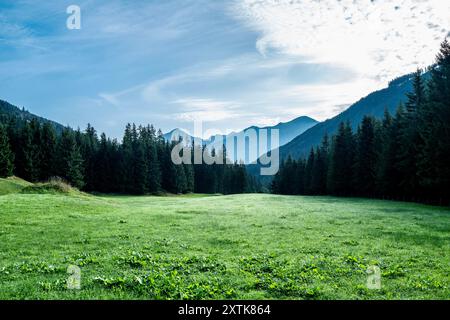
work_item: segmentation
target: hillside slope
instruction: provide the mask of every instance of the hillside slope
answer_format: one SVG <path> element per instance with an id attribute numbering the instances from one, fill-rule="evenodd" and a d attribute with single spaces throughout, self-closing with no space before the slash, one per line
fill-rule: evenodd
<path id="1" fill-rule="evenodd" d="M 10 177 L 8 178 L 0 178 L 0 195 L 4 195 L 14 193 L 18 193 L 23 190 L 23 189 L 32 185 L 32 183 L 26 181 L 20 178 L 16 177 Z"/>
<path id="2" fill-rule="evenodd" d="M 30 121 L 34 119 L 41 123 L 48 123 L 52 124 L 56 131 L 59 133 L 63 132 L 64 127 L 63 125 L 54 121 L 38 116 L 18 107 L 13 105 L 6 101 L 0 99 L 0 123 L 6 122 L 13 118 L 19 121 Z"/>
<path id="3" fill-rule="evenodd" d="M 280 156 L 282 159 L 290 155 L 295 158 L 306 156 L 312 147 L 320 144 L 323 137 L 326 134 L 332 135 L 336 132 L 340 123 L 349 121 L 355 130 L 365 115 L 370 115 L 378 118 L 382 118 L 386 108 L 392 114 L 395 112 L 400 102 L 404 102 L 406 98 L 406 94 L 412 90 L 412 74 L 408 74 L 390 82 L 388 87 L 382 90 L 376 91 L 361 99 L 346 110 L 335 117 L 320 123 L 311 128 L 300 135 L 284 146 L 280 147 Z"/>

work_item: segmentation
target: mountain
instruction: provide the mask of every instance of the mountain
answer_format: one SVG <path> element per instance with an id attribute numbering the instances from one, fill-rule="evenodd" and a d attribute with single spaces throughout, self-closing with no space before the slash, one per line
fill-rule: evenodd
<path id="1" fill-rule="evenodd" d="M 274 126 L 269 126 L 260 128 L 254 126 L 243 130 L 244 132 L 250 128 L 258 130 L 261 129 L 268 129 L 266 130 L 279 129 L 280 139 L 279 145 L 282 146 L 286 144 L 302 133 L 319 123 L 319 122 L 309 117 L 305 116 L 302 116 L 285 123 L 281 122 Z"/>
<path id="2" fill-rule="evenodd" d="M 413 74 L 407 74 L 390 82 L 387 88 L 373 92 L 352 105 L 346 110 L 335 117 L 327 120 L 316 125 L 295 138 L 290 142 L 280 148 L 280 158 L 283 159 L 290 155 L 295 158 L 306 156 L 309 152 L 311 148 L 320 144 L 322 139 L 325 134 L 332 135 L 336 133 L 340 123 L 348 121 L 355 130 L 365 115 L 370 115 L 380 119 L 383 117 L 385 109 L 389 110 L 390 114 L 394 114 L 400 102 L 406 101 L 406 94 L 412 90 L 412 84 Z M 425 78 L 429 77 L 429 73 L 425 73 Z"/>
<path id="3" fill-rule="evenodd" d="M 180 138 L 184 141 L 191 145 L 193 137 L 193 136 L 190 135 L 185 131 L 181 129 L 177 128 L 169 132 L 164 134 L 163 136 L 166 141 L 179 141 Z M 197 139 L 194 140 L 197 141 Z"/>
<path id="4" fill-rule="evenodd" d="M 19 122 L 32 121 L 30 120 L 35 119 L 41 124 L 45 123 L 49 123 L 55 128 L 56 132 L 60 133 L 64 130 L 64 126 L 58 123 L 44 118 L 33 114 L 29 112 L 24 109 L 21 109 L 3 100 L 0 100 L 0 123 L 9 121 L 11 119 L 15 119 Z"/>
<path id="5" fill-rule="evenodd" d="M 232 139 L 236 138 L 244 141 L 245 134 L 250 132 L 252 129 L 256 135 L 256 144 L 259 151 L 259 134 L 260 130 L 267 130 L 270 142 L 270 130 L 278 129 L 280 138 L 279 147 L 289 142 L 296 137 L 318 123 L 318 121 L 306 116 L 302 116 L 285 123 L 281 122 L 274 126 L 270 126 L 262 127 L 252 126 L 238 132 L 233 132 L 227 135 L 216 135 L 202 141 L 201 143 L 210 149 L 214 148 L 219 149 L 226 143 L 227 139 Z M 191 144 L 193 140 L 200 145 L 200 138 L 195 138 L 182 129 L 177 128 L 163 135 L 167 141 L 178 141 L 181 137 L 183 141 Z M 258 157 L 262 155 L 260 151 L 255 158 L 249 157 L 247 163 L 255 161 Z M 244 160 L 236 155 L 233 160 L 235 161 Z M 246 158 L 248 151 L 244 157 Z"/>
<path id="6" fill-rule="evenodd" d="M 413 74 L 408 74 L 391 81 L 388 85 L 388 87 L 374 92 L 363 98 L 335 117 L 319 123 L 304 132 L 286 144 L 279 147 L 280 161 L 287 158 L 290 154 L 294 158 L 307 157 L 312 147 L 319 146 L 326 133 L 330 136 L 336 133 L 341 122 L 349 121 L 355 131 L 365 115 L 371 115 L 378 119 L 382 118 L 386 109 L 392 114 L 394 114 L 400 103 L 406 101 L 406 94 L 412 91 L 412 86 Z M 259 163 L 247 165 L 247 169 L 250 174 L 260 177 L 260 182 L 264 185 L 270 183 L 272 177 L 268 176 L 260 176 L 260 170 L 261 166 Z M 426 79 L 429 79 L 431 73 L 427 72 L 422 76 Z"/>

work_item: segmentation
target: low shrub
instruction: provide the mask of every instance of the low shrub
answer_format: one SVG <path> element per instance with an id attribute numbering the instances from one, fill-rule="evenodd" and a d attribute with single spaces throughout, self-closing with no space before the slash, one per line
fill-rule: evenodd
<path id="1" fill-rule="evenodd" d="M 63 179 L 59 177 L 54 177 L 43 183 L 39 183 L 26 187 L 22 189 L 22 193 L 29 194 L 61 194 L 59 193 L 67 194 L 78 190 L 74 188 L 67 182 Z"/>

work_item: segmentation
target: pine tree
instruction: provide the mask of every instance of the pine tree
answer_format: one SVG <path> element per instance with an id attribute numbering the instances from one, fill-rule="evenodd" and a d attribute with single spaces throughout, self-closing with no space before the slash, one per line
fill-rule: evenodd
<path id="1" fill-rule="evenodd" d="M 295 167 L 295 171 L 291 173 L 295 176 L 296 182 L 296 186 L 294 189 L 294 193 L 302 195 L 306 194 L 305 187 L 305 170 L 306 164 L 304 160 L 300 158 L 297 162 Z"/>
<path id="2" fill-rule="evenodd" d="M 13 175 L 14 161 L 14 155 L 11 150 L 8 136 L 6 128 L 0 124 L 0 178 L 8 177 Z"/>
<path id="3" fill-rule="evenodd" d="M 95 189 L 96 181 L 96 172 L 98 169 L 98 165 L 96 162 L 96 158 L 98 146 L 99 143 L 97 133 L 94 127 L 93 127 L 88 123 L 87 127 L 83 134 L 77 130 L 77 136 L 79 136 L 76 143 L 80 146 L 80 150 L 83 158 L 85 171 L 84 173 L 85 179 L 85 190 L 91 191 Z"/>
<path id="4" fill-rule="evenodd" d="M 161 159 L 161 179 L 162 177 L 161 184 L 163 189 L 168 192 L 173 193 L 179 193 L 178 183 L 177 178 L 177 169 L 175 165 L 171 159 L 171 153 L 172 147 L 175 142 L 170 143 L 161 141 L 163 142 L 160 142 L 159 153 L 158 157 Z"/>
<path id="5" fill-rule="evenodd" d="M 80 189 L 84 187 L 84 174 L 83 159 L 80 150 L 80 148 L 77 144 L 74 132 L 69 128 L 65 128 L 62 133 L 57 145 L 55 171 L 58 176 L 65 179 L 74 186 Z"/>
<path id="6" fill-rule="evenodd" d="M 305 190 L 306 194 L 312 194 L 314 193 L 313 182 L 313 176 L 314 172 L 313 171 L 315 164 L 315 153 L 313 148 L 311 148 L 308 159 L 307 160 L 305 170 L 305 179 L 304 177 Z"/>
<path id="7" fill-rule="evenodd" d="M 423 147 L 421 148 L 418 160 L 418 174 L 420 178 L 421 185 L 426 188 L 428 195 L 441 202 L 444 200 L 448 203 L 450 196 L 450 192 L 448 187 L 450 184 L 450 166 L 448 165 L 450 157 L 450 48 L 450 44 L 446 39 L 442 44 L 439 52 L 436 58 L 436 65 L 431 68 L 431 78 L 428 84 L 428 95 L 427 100 L 422 109 L 419 124 L 420 136 L 423 142 Z"/>
<path id="8" fill-rule="evenodd" d="M 352 169 L 354 161 L 354 145 L 355 145 L 351 127 L 349 123 L 345 124 L 341 123 L 337 134 L 334 138 L 331 150 L 330 163 L 327 186 L 331 193 L 337 195 L 351 195 L 353 191 L 352 181 L 353 171 Z"/>
<path id="9" fill-rule="evenodd" d="M 56 145 L 57 141 L 56 134 L 54 127 L 49 123 L 45 123 L 42 128 L 40 148 L 40 180 L 45 181 L 52 177 L 54 174 L 54 165 L 55 159 Z"/>
<path id="10" fill-rule="evenodd" d="M 95 190 L 102 192 L 110 192 L 114 183 L 112 178 L 114 175 L 112 168 L 113 159 L 112 159 L 110 143 L 106 136 L 104 132 L 100 136 L 99 148 L 95 157 L 95 164 L 96 171 L 95 178 Z"/>
<path id="11" fill-rule="evenodd" d="M 316 148 L 315 152 L 314 163 L 312 170 L 311 185 L 311 190 L 312 194 L 326 194 L 327 190 L 326 186 L 327 182 L 328 161 L 329 153 L 329 147 L 328 136 L 326 133 L 323 138 L 322 143 L 320 147 Z"/>
<path id="12" fill-rule="evenodd" d="M 367 196 L 373 196 L 375 191 L 376 158 L 375 139 L 375 120 L 371 117 L 365 116 L 362 121 L 361 125 L 359 126 L 356 138 L 356 147 L 354 169 L 353 180 L 355 192 L 360 195 Z"/>
<path id="13" fill-rule="evenodd" d="M 71 183 L 71 185 L 79 189 L 81 189 L 85 186 L 83 172 L 84 172 L 83 159 L 79 147 L 75 144 L 73 144 L 68 156 L 67 163 L 67 171 L 66 176 L 67 180 Z"/>
<path id="14" fill-rule="evenodd" d="M 403 118 L 404 123 L 401 123 L 399 135 L 399 146 L 397 164 L 399 172 L 402 177 L 399 187 L 401 190 L 402 194 L 408 197 L 415 197 L 419 195 L 419 178 L 417 173 L 418 155 L 422 146 L 422 142 L 418 127 L 418 123 L 419 115 L 422 111 L 425 101 L 425 91 L 420 68 L 414 75 L 413 87 L 413 91 L 407 94 L 406 111 Z"/>
<path id="15" fill-rule="evenodd" d="M 143 127 L 140 126 L 138 130 L 133 123 L 132 132 L 132 163 L 131 161 L 133 179 L 132 180 L 132 186 L 131 191 L 135 194 L 145 194 L 147 191 L 146 184 L 147 186 L 147 181 L 146 181 L 148 173 L 147 166 L 147 162 L 145 156 L 145 135 Z"/>
<path id="16" fill-rule="evenodd" d="M 282 169 L 281 174 L 280 193 L 282 194 L 286 194 L 291 195 L 295 193 L 296 185 L 298 182 L 294 173 L 296 172 L 296 163 L 290 155 L 289 155 L 287 159 L 284 163 L 283 166 L 283 171 Z"/>
<path id="17" fill-rule="evenodd" d="M 134 188 L 133 187 L 133 168 L 132 164 L 133 160 L 133 145 L 132 128 L 130 122 L 126 126 L 121 146 L 120 152 L 121 156 L 120 173 L 120 180 L 121 191 L 127 193 L 132 193 Z"/>
<path id="18" fill-rule="evenodd" d="M 20 133 L 19 141 L 20 145 L 19 151 L 17 155 L 18 159 L 18 165 L 17 170 L 20 177 L 31 182 L 35 182 L 39 180 L 39 169 L 38 171 L 39 160 L 37 146 L 33 143 L 34 139 L 34 133 L 36 127 L 33 121 L 30 123 L 26 123 L 22 129 Z"/>
<path id="19" fill-rule="evenodd" d="M 394 165 L 396 157 L 397 147 L 397 134 L 394 125 L 394 121 L 387 108 L 385 108 L 384 117 L 376 135 L 376 150 L 377 154 L 375 183 L 377 196 L 389 198 L 393 196 L 396 189 L 395 176 L 396 169 L 395 169 Z"/>
<path id="20" fill-rule="evenodd" d="M 146 187 L 149 193 L 155 193 L 159 191 L 161 186 L 161 181 L 160 166 L 158 158 L 156 132 L 153 126 L 148 126 L 145 131 L 146 132 L 144 140 L 144 148 L 147 170 L 147 182 Z"/>

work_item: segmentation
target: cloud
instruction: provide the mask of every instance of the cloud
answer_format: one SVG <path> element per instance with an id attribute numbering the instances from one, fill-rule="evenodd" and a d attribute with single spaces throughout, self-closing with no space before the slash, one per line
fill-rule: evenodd
<path id="1" fill-rule="evenodd" d="M 177 120 L 183 122 L 192 122 L 198 120 L 209 122 L 213 122 L 236 118 L 240 115 L 239 109 L 240 105 L 232 101 L 221 101 L 212 99 L 198 98 L 184 98 L 173 101 L 172 103 L 181 106 L 180 112 L 174 115 Z"/>
<path id="2" fill-rule="evenodd" d="M 434 0 L 422 0 L 386 1 L 378 0 L 370 1 L 331 0 L 315 1 L 293 0 L 240 0 L 235 2 L 234 14 L 256 31 L 260 32 L 260 36 L 256 43 L 257 50 L 265 57 L 272 51 L 299 56 L 306 62 L 339 64 L 352 67 L 364 77 L 374 80 L 379 86 L 400 75 L 413 71 L 417 66 L 423 67 L 431 64 L 441 42 L 450 30 L 450 1 Z"/>
<path id="3" fill-rule="evenodd" d="M 82 30 L 70 31 L 65 27 L 65 6 L 51 1 L 22 0 L 0 5 L 0 94 L 2 98 L 27 107 L 39 114 L 76 126 L 91 122 L 99 129 L 120 138 L 125 122 L 153 123 L 166 131 L 197 119 L 208 121 L 217 128 L 238 130 L 254 124 L 263 125 L 285 121 L 306 114 L 320 120 L 336 115 L 343 106 L 351 104 L 393 78 L 432 62 L 440 42 L 449 31 L 449 1 L 432 0 L 372 1 L 241 0 L 223 1 L 197 0 L 138 1 L 132 2 L 122 0 L 104 1 L 78 0 L 82 10 Z"/>

